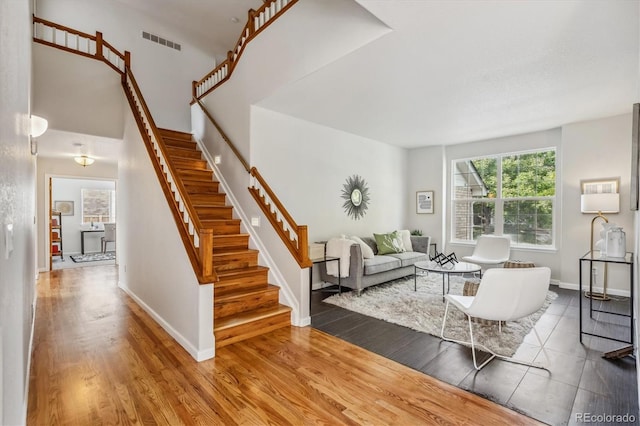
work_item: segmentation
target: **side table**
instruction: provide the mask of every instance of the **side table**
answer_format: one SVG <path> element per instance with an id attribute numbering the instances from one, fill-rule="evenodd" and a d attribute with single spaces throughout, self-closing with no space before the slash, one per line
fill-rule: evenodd
<path id="1" fill-rule="evenodd" d="M 341 267 L 340 262 L 340 257 L 325 256 L 313 259 L 311 259 L 312 263 L 311 267 L 309 269 L 309 274 L 310 296 L 311 296 L 312 287 L 313 281 L 312 282 L 313 274 L 313 266 L 317 264 L 321 264 L 334 261 L 337 261 L 338 265 L 338 288 L 337 292 L 341 294 L 341 284 L 340 271 Z M 311 297 L 309 298 L 310 309 L 311 307 Z M 322 290 L 327 291 L 335 292 L 335 290 Z"/>
<path id="2" fill-rule="evenodd" d="M 583 335 L 588 335 L 625 343 L 633 345 L 634 336 L 633 335 L 634 326 L 633 319 L 634 297 L 633 274 L 633 253 L 626 253 L 625 258 L 616 258 L 604 256 L 598 251 L 590 251 L 580 258 L 579 263 L 579 275 L 580 289 L 579 302 L 580 340 L 581 344 Z M 630 335 L 628 340 L 625 340 L 609 336 L 583 331 L 583 313 L 582 309 L 583 297 L 582 293 L 583 289 L 583 265 L 587 264 L 589 272 L 589 283 L 588 285 L 589 293 L 593 293 L 593 276 L 591 273 L 594 263 L 615 264 L 629 267 L 630 298 L 629 299 L 629 313 L 624 313 L 614 312 L 603 309 L 595 309 L 593 306 L 593 299 L 589 297 L 589 315 L 593 320 L 593 313 L 596 312 L 625 317 L 629 318 Z"/>

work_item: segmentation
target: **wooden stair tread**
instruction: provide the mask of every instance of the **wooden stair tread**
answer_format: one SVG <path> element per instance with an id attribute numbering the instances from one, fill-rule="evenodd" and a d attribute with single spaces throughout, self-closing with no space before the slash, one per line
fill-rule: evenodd
<path id="1" fill-rule="evenodd" d="M 197 150 L 197 146 L 196 142 L 191 141 L 187 140 L 175 139 L 171 138 L 163 137 L 163 140 L 166 146 L 171 147 L 180 147 L 188 149 Z"/>
<path id="2" fill-rule="evenodd" d="M 291 312 L 291 308 L 280 303 L 278 306 L 270 308 L 246 312 L 244 313 L 235 315 L 231 317 L 223 317 L 216 320 L 214 326 L 214 332 L 228 329 L 249 323 L 285 313 Z"/>
<path id="3" fill-rule="evenodd" d="M 176 173 L 175 178 L 180 181 L 186 190 L 185 198 L 194 208 L 203 226 L 213 230 L 213 246 L 211 254 L 218 280 L 214 285 L 213 307 L 214 311 L 214 332 L 217 348 L 232 344 L 276 329 L 290 326 L 291 308 L 279 303 L 279 287 L 269 283 L 269 268 L 258 265 L 259 250 L 249 248 L 249 234 L 241 232 L 242 220 L 233 218 L 233 206 L 227 205 L 226 194 L 220 191 L 220 184 L 191 134 L 167 129 L 159 129 L 166 149 L 167 159 Z"/>
<path id="4" fill-rule="evenodd" d="M 267 284 L 260 287 L 255 287 L 244 289 L 239 289 L 235 291 L 230 291 L 222 295 L 218 295 L 215 299 L 215 303 L 225 302 L 230 301 L 236 299 L 241 299 L 264 293 L 279 292 L 279 287 L 272 284 Z"/>
<path id="5" fill-rule="evenodd" d="M 258 251 L 259 250 L 248 248 L 230 248 L 230 249 L 222 251 L 218 251 L 217 253 L 214 253 L 214 257 L 217 255 L 229 255 L 234 254 L 253 253 L 257 253 Z"/>
<path id="6" fill-rule="evenodd" d="M 192 149 L 179 147 L 167 146 L 167 152 L 168 156 L 172 159 L 195 159 L 199 160 L 202 159 L 202 152 L 197 149 Z"/>
<path id="7" fill-rule="evenodd" d="M 170 137 L 181 138 L 189 140 L 193 139 L 192 138 L 192 134 L 186 132 L 175 130 L 163 128 L 158 128 L 158 129 L 161 134 L 161 135 L 165 135 Z"/>
<path id="8" fill-rule="evenodd" d="M 230 277 L 235 277 L 252 275 L 256 273 L 264 272 L 269 270 L 270 268 L 259 265 L 252 265 L 254 266 L 249 266 L 241 268 L 233 269 L 223 270 L 217 273 L 219 280 L 222 281 Z"/>

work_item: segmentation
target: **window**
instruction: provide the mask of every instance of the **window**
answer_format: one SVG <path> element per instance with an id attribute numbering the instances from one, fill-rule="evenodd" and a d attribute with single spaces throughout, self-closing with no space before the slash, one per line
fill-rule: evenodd
<path id="1" fill-rule="evenodd" d="M 556 188 L 556 157 L 555 149 L 541 151 L 505 154 L 493 156 L 452 161 L 452 186 L 453 240 L 462 241 L 476 240 L 479 235 L 495 234 L 510 236 L 513 245 L 545 247 L 552 247 L 554 243 L 553 224 Z"/>
<path id="2" fill-rule="evenodd" d="M 116 222 L 115 211 L 116 213 L 115 190 L 107 189 L 81 189 L 82 203 L 82 224 L 99 222 L 108 223 Z"/>

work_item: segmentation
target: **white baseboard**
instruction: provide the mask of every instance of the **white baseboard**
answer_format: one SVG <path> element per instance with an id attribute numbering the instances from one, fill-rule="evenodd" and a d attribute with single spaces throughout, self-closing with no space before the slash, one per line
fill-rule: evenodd
<path id="1" fill-rule="evenodd" d="M 119 281 L 117 286 L 124 291 L 148 314 L 170 335 L 198 362 L 213 358 L 215 355 L 215 348 L 208 348 L 203 350 L 199 350 L 195 347 L 156 312 L 145 303 L 123 282 Z"/>
<path id="2" fill-rule="evenodd" d="M 607 294 L 613 296 L 630 297 L 630 291 L 626 290 L 607 288 Z M 580 289 L 580 285 L 575 283 L 558 282 L 558 286 L 563 289 L 576 290 L 576 291 Z M 594 292 L 603 293 L 603 288 L 599 286 L 594 286 L 593 289 Z M 583 290 L 588 290 L 588 286 L 583 286 Z"/>

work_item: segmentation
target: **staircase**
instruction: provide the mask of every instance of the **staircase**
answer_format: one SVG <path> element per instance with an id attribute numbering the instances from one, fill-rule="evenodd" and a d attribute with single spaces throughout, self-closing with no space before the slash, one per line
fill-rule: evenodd
<path id="1" fill-rule="evenodd" d="M 195 209 L 202 224 L 214 229 L 213 255 L 214 268 L 219 280 L 214 283 L 214 332 L 216 349 L 227 345 L 283 327 L 290 326 L 290 308 L 279 303 L 279 287 L 268 283 L 268 268 L 258 265 L 259 251 L 249 248 L 249 235 L 240 233 L 241 220 L 233 218 L 233 207 L 226 205 L 226 195 L 219 191 L 219 185 L 190 134 L 166 129 L 158 129 L 167 149 L 168 160 L 176 169 L 178 174 L 174 179 L 179 179 L 187 190 L 185 196 Z"/>

